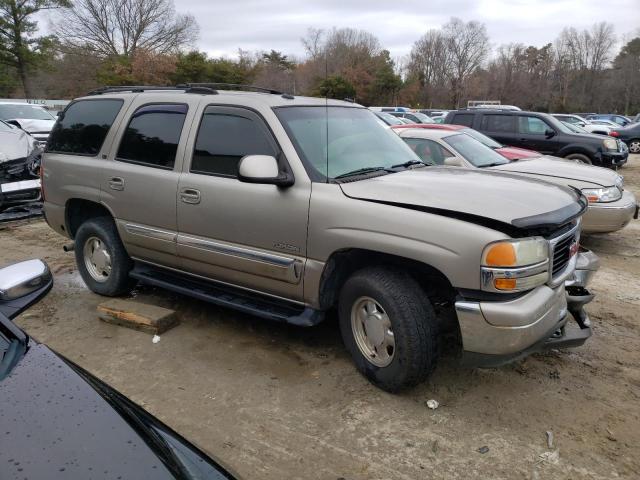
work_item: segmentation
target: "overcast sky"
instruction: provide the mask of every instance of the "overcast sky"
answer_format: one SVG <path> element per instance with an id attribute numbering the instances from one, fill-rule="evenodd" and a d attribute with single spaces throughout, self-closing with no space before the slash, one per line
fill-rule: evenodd
<path id="1" fill-rule="evenodd" d="M 633 32 L 640 28 L 640 0 L 376 0 L 318 0 L 310 1 L 282 0 L 174 0 L 178 13 L 193 13 L 200 26 L 200 37 L 197 47 L 213 55 L 235 56 L 238 48 L 251 51 L 273 49 L 298 56 L 305 54 L 300 40 L 309 27 L 328 29 L 332 27 L 351 27 L 366 30 L 376 35 L 394 58 L 408 54 L 414 41 L 429 29 L 439 27 L 453 16 L 485 23 L 493 46 L 514 41 L 540 46 L 553 41 L 564 26 L 587 27 L 602 20 L 614 23 L 618 36 Z"/>

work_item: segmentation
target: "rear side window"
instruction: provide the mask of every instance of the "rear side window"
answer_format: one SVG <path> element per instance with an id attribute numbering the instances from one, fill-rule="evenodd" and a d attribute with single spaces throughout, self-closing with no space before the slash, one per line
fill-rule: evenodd
<path id="1" fill-rule="evenodd" d="M 188 107 L 184 104 L 153 104 L 143 106 L 137 109 L 132 116 L 122 138 L 116 159 L 122 161 L 167 169 L 173 169 L 179 142 Z"/>
<path id="2" fill-rule="evenodd" d="M 518 116 L 518 133 L 524 134 L 539 135 L 545 135 L 546 130 L 550 128 L 544 121 L 536 117 L 522 116 Z"/>
<path id="3" fill-rule="evenodd" d="M 484 116 L 482 122 L 482 130 L 490 132 L 515 133 L 515 117 L 510 115 L 493 115 L 489 114 Z"/>
<path id="4" fill-rule="evenodd" d="M 258 119 L 252 119 L 250 115 L 226 113 L 213 107 L 208 107 L 205 111 L 198 132 L 190 171 L 194 173 L 236 177 L 238 172 L 238 164 L 241 158 L 247 155 L 265 155 L 276 156 L 277 152 L 265 128 Z"/>
<path id="5" fill-rule="evenodd" d="M 472 114 L 455 114 L 451 123 L 464 126 L 471 127 L 473 126 L 474 115 Z"/>
<path id="6" fill-rule="evenodd" d="M 63 116 L 59 118 L 51 133 L 47 147 L 47 151 L 61 153 L 94 156 L 98 154 L 101 149 L 106 136 L 123 104 L 123 100 L 113 99 L 82 100 L 71 104 L 65 111 Z"/>

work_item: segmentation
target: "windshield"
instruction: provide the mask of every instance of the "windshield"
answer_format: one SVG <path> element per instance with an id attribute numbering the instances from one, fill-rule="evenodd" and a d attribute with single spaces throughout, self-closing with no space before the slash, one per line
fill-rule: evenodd
<path id="1" fill-rule="evenodd" d="M 361 169 L 389 168 L 401 163 L 420 160 L 397 134 L 382 125 L 371 111 L 361 108 L 329 106 L 310 107 L 283 107 L 274 109 L 278 117 L 288 133 L 312 180 L 323 181 Z"/>
<path id="2" fill-rule="evenodd" d="M 402 125 L 404 124 L 402 120 L 388 113 L 382 112 L 378 112 L 375 114 L 389 125 Z"/>
<path id="3" fill-rule="evenodd" d="M 540 114 L 542 120 L 546 121 L 546 123 L 556 130 L 565 133 L 571 134 L 575 133 L 561 121 L 551 115 L 545 114 Z"/>
<path id="4" fill-rule="evenodd" d="M 0 103 L 0 119 L 8 120 L 9 119 L 24 119 L 47 120 L 56 120 L 53 116 L 41 107 L 28 104 L 4 104 Z"/>
<path id="5" fill-rule="evenodd" d="M 491 138 L 473 129 L 464 129 L 463 132 L 490 148 L 494 149 L 502 147 L 502 145 Z"/>
<path id="6" fill-rule="evenodd" d="M 412 112 L 411 115 L 412 115 L 419 119 L 421 123 L 435 123 L 434 120 L 430 117 L 422 113 L 418 112 Z"/>
<path id="7" fill-rule="evenodd" d="M 484 167 L 500 165 L 508 163 L 508 160 L 493 150 L 474 138 L 465 133 L 448 136 L 443 138 L 443 141 L 452 147 L 463 157 L 477 167 Z"/>

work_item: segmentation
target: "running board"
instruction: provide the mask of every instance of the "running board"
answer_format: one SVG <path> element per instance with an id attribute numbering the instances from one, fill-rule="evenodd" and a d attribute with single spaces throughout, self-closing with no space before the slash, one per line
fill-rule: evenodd
<path id="1" fill-rule="evenodd" d="M 143 283 L 152 285 L 218 305 L 230 308 L 263 318 L 276 321 L 288 323 L 299 326 L 312 326 L 321 322 L 324 318 L 324 312 L 283 300 L 252 293 L 238 288 L 206 281 L 187 275 L 138 263 L 136 263 L 134 268 L 130 273 L 131 277 Z"/>

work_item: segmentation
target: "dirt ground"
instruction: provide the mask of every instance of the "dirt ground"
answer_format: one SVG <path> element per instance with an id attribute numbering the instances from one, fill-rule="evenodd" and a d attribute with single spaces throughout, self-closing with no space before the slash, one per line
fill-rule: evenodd
<path id="1" fill-rule="evenodd" d="M 0 230 L 0 264 L 36 257 L 45 258 L 55 273 L 55 286 L 47 298 L 16 321 L 24 330 L 124 393 L 247 479 L 450 479 L 454 478 L 531 479 L 587 479 L 638 478 L 640 474 L 640 291 L 640 220 L 617 233 L 583 238 L 583 244 L 598 253 L 603 264 L 591 287 L 598 297 L 589 307 L 595 335 L 581 348 L 533 356 L 513 365 L 490 371 L 460 368 L 455 358 L 444 358 L 429 382 L 401 395 L 384 394 L 357 373 L 343 349 L 335 320 L 307 329 L 276 324 L 154 289 L 141 288 L 134 294 L 139 300 L 177 309 L 182 323 L 153 344 L 150 335 L 100 322 L 95 308 L 104 299 L 87 291 L 75 269 L 73 255 L 61 251 L 64 240 L 39 221 Z M 621 170 L 629 189 L 640 195 L 640 156 L 636 156 Z M 427 408 L 426 401 L 434 398 L 441 404 L 435 411 Z M 547 448 L 546 431 L 553 432 L 554 448 Z"/>

